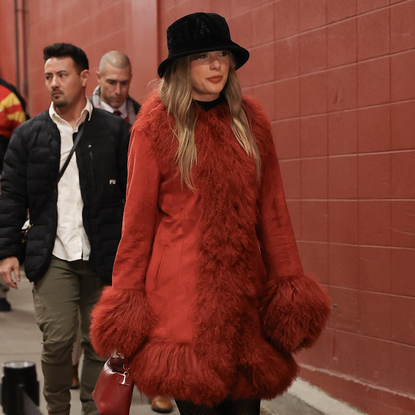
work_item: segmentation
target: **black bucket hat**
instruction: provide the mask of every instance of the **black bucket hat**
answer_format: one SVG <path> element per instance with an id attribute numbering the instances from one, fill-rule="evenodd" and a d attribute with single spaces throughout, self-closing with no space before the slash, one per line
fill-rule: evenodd
<path id="1" fill-rule="evenodd" d="M 226 50 L 231 51 L 235 59 L 237 69 L 246 63 L 249 58 L 249 52 L 231 40 L 229 28 L 225 19 L 220 15 L 213 13 L 204 13 L 198 12 L 182 17 L 169 26 L 167 30 L 167 35 L 168 57 L 159 66 L 158 73 L 161 78 L 167 69 L 175 59 L 199 53 L 217 50 Z"/>

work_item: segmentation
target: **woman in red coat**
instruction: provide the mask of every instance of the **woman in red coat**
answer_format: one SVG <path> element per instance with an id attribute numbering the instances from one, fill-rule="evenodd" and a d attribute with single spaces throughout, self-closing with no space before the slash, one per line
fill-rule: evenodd
<path id="1" fill-rule="evenodd" d="M 159 67 L 160 88 L 143 106 L 133 127 L 130 147 L 128 186 L 122 237 L 114 266 L 112 287 L 106 288 L 94 311 L 91 330 L 92 342 L 98 353 L 104 356 L 115 350 L 127 358 L 137 388 L 147 396 L 168 395 L 175 399 L 181 413 L 192 414 L 259 414 L 260 399 L 270 399 L 284 392 L 296 376 L 298 368 L 291 353 L 314 344 L 329 315 L 329 298 L 318 282 L 303 272 L 286 204 L 269 121 L 258 103 L 243 97 L 235 71 L 249 59 L 248 51 L 231 41 L 228 26 L 224 18 L 213 13 L 196 13 L 181 18 L 167 29 L 169 56 Z"/>

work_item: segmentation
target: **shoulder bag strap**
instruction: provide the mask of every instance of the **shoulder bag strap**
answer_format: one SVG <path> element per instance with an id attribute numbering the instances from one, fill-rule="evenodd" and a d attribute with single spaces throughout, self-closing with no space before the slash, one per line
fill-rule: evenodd
<path id="1" fill-rule="evenodd" d="M 80 140 L 84 130 L 87 123 L 86 119 L 83 124 L 80 127 L 77 134 L 75 141 L 67 158 L 64 164 L 59 172 L 57 179 L 55 181 L 54 185 L 50 188 L 49 192 L 43 200 L 43 201 L 39 209 L 40 213 L 44 208 L 51 197 L 59 181 L 63 175 L 66 169 L 67 168 L 72 157 Z M 31 217 L 29 227 L 33 226 L 34 222 Z"/>

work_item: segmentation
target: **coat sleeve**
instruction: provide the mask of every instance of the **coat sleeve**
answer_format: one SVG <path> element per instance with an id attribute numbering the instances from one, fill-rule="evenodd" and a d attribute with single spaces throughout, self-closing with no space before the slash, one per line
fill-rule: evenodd
<path id="1" fill-rule="evenodd" d="M 160 176 L 159 168 L 148 138 L 145 133 L 133 129 L 131 137 L 128 159 L 128 173 L 126 202 L 124 214 L 122 235 L 114 264 L 112 286 L 105 288 L 99 301 L 92 312 L 91 341 L 97 353 L 103 356 L 108 356 L 114 349 L 121 353 L 127 358 L 133 355 L 145 340 L 149 334 L 154 322 L 154 317 L 147 302 L 145 292 L 145 277 L 153 241 L 157 215 L 157 205 Z"/>
<path id="2" fill-rule="evenodd" d="M 27 217 L 28 202 L 27 189 L 27 164 L 28 158 L 27 137 L 27 125 L 22 125 L 14 131 L 7 149 L 3 165 L 3 170 L 1 180 L 0 209 L 0 260 L 4 259 L 11 256 L 18 256 L 19 252 L 21 229 Z"/>
<path id="3" fill-rule="evenodd" d="M 263 159 L 259 209 L 260 208 L 258 234 L 262 255 L 266 270 L 265 291 L 261 308 L 262 323 L 265 334 L 271 343 L 278 347 L 291 351 L 310 346 L 316 341 L 328 318 L 330 307 L 330 300 L 324 289 L 316 279 L 304 274 L 299 255 L 286 203 L 278 160 L 271 136 Z"/>

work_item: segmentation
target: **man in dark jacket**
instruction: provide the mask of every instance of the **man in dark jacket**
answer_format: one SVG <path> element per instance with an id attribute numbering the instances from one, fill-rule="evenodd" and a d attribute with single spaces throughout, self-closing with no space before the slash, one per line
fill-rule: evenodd
<path id="1" fill-rule="evenodd" d="M 132 125 L 141 106 L 139 103 L 129 96 L 129 92 L 132 76 L 132 70 L 130 61 L 127 55 L 117 50 L 113 50 L 103 55 L 100 62 L 99 69 L 96 73 L 98 84 L 94 91 L 90 100 L 95 108 L 101 108 L 122 117 Z"/>
<path id="2" fill-rule="evenodd" d="M 120 237 L 126 187 L 129 134 L 129 124 L 121 118 L 99 109 L 95 109 L 85 96 L 89 73 L 88 59 L 82 50 L 70 44 L 56 43 L 44 48 L 45 82 L 52 101 L 50 108 L 17 128 L 12 135 L 4 161 L 1 185 L 0 206 L 0 272 L 8 287 L 15 288 L 20 280 L 18 259 L 21 229 L 26 219 L 28 210 L 33 225 L 28 234 L 25 262 L 25 274 L 34 284 L 33 292 L 36 320 L 43 334 L 42 368 L 45 382 L 44 392 L 49 414 L 68 415 L 70 410 L 70 388 L 72 381 L 71 352 L 81 316 L 82 338 L 84 357 L 81 385 L 82 414 L 99 414 L 91 395 L 104 362 L 95 354 L 90 342 L 89 331 L 91 310 L 99 298 L 104 285 L 111 282 L 112 267 Z M 84 123 L 83 134 L 66 170 L 56 186 L 58 173 L 68 156 L 79 128 Z M 50 197 L 49 188 L 55 189 Z"/>

